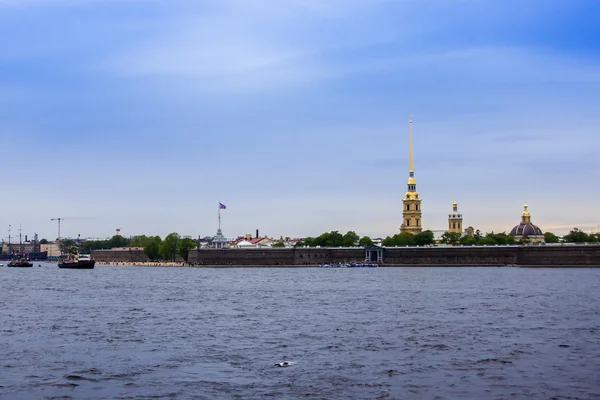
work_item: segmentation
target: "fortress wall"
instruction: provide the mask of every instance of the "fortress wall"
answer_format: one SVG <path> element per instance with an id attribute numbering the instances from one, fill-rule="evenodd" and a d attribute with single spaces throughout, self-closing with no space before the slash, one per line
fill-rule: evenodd
<path id="1" fill-rule="evenodd" d="M 561 245 L 532 246 L 519 248 L 519 260 L 518 264 L 524 266 L 536 266 L 540 267 L 549 266 L 600 266 L 600 245 L 596 244 L 580 245 L 570 245 L 565 244 Z"/>
<path id="2" fill-rule="evenodd" d="M 363 262 L 365 258 L 365 252 L 364 248 L 334 248 L 330 250 L 331 252 L 331 263 L 356 262 Z"/>
<path id="3" fill-rule="evenodd" d="M 199 250 L 195 249 L 189 251 L 188 261 L 193 264 L 198 265 L 203 265 L 226 266 L 232 265 L 253 266 L 295 265 L 295 262 L 293 249 L 203 249 Z"/>
<path id="4" fill-rule="evenodd" d="M 386 249 L 385 258 L 385 263 L 395 265 L 419 265 L 448 266 L 462 266 L 475 265 L 488 266 L 513 264 L 517 263 L 518 247 L 457 247 L 394 248 L 390 248 Z"/>
<path id="5" fill-rule="evenodd" d="M 292 251 L 294 254 L 294 265 L 316 265 L 323 264 L 331 262 L 331 249 L 325 248 L 298 248 L 296 249 L 288 249 L 288 251 Z"/>
<path id="6" fill-rule="evenodd" d="M 318 265 L 328 263 L 359 261 L 364 260 L 364 249 L 360 248 L 316 248 L 270 249 L 229 249 L 221 250 L 211 249 L 191 250 L 189 254 L 189 258 L 190 263 L 200 265 L 258 265 L 265 266 L 288 265 Z"/>
<path id="7" fill-rule="evenodd" d="M 412 266 L 497 266 L 514 264 L 524 266 L 600 266 L 600 245 L 588 245 L 529 246 L 447 247 L 422 247 L 386 248 L 384 253 L 385 265 Z M 221 250 L 213 249 L 191 250 L 189 254 L 189 262 L 196 265 L 227 266 L 231 265 L 250 266 L 317 265 L 327 263 L 362 261 L 364 257 L 364 248 L 298 248 L 296 249 L 229 249 Z M 149 260 L 142 250 L 93 250 L 92 257 L 99 262 L 144 262 Z"/>

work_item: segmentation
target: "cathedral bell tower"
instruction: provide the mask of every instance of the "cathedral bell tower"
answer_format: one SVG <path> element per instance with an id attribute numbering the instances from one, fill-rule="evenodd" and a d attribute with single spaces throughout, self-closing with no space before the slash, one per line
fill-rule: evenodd
<path id="1" fill-rule="evenodd" d="M 413 151 L 412 146 L 412 117 L 411 115 L 409 126 L 409 168 L 408 189 L 403 198 L 403 221 L 399 231 L 402 233 L 412 233 L 410 234 L 420 233 L 422 230 L 421 215 L 422 217 L 421 206 L 421 199 L 416 189 L 416 180 L 414 176 Z"/>
<path id="2" fill-rule="evenodd" d="M 448 215 L 448 233 L 457 233 L 462 234 L 462 229 L 463 219 L 462 214 L 458 213 L 458 205 L 456 201 L 453 202 L 453 209 L 452 213 Z"/>

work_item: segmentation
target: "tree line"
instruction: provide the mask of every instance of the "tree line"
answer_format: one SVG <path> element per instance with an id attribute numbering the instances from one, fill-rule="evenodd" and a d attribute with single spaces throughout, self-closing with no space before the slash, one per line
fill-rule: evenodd
<path id="1" fill-rule="evenodd" d="M 94 250 L 107 250 L 118 247 L 141 247 L 148 258 L 153 261 L 163 260 L 166 261 L 175 261 L 178 256 L 187 262 L 189 250 L 197 247 L 198 243 L 196 240 L 189 238 L 182 238 L 178 233 L 174 232 L 166 236 L 164 240 L 159 236 L 152 236 L 140 235 L 129 238 L 126 238 L 120 235 L 116 235 L 109 239 L 105 240 L 84 241 L 77 250 L 83 253 L 90 253 Z M 69 245 L 65 245 L 65 250 L 69 252 Z M 61 252 L 63 252 L 62 244 L 68 240 L 64 240 L 61 244 Z"/>
<path id="2" fill-rule="evenodd" d="M 338 231 L 330 231 L 322 234 L 317 237 L 308 237 L 302 240 L 295 245 L 297 247 L 341 247 L 368 246 L 374 243 L 369 237 L 365 236 L 361 238 L 353 231 L 349 231 L 343 235 Z"/>
<path id="3" fill-rule="evenodd" d="M 491 232 L 483 234 L 478 230 L 471 236 L 458 233 L 445 232 L 440 238 L 439 243 L 454 245 L 505 245 L 526 244 L 531 241 L 527 236 L 517 239 L 513 236 L 504 232 L 500 233 Z M 352 230 L 343 235 L 338 231 L 330 231 L 315 237 L 309 237 L 297 243 L 295 247 L 339 247 L 368 246 L 373 244 L 373 240 L 367 236 L 360 237 Z M 434 232 L 427 230 L 417 234 L 401 233 L 386 237 L 381 243 L 382 246 L 390 247 L 397 246 L 423 246 L 435 244 Z M 575 227 L 568 235 L 560 237 L 551 232 L 546 232 L 543 239 L 547 243 L 600 243 L 600 233 L 587 234 Z"/>
<path id="4" fill-rule="evenodd" d="M 90 253 L 94 250 L 107 250 L 119 247 L 141 247 L 148 258 L 153 261 L 175 261 L 178 256 L 187 262 L 189 250 L 196 248 L 199 244 L 196 240 L 189 238 L 183 238 L 177 233 L 173 232 L 166 236 L 164 240 L 159 236 L 152 236 L 140 235 L 129 238 L 117 235 L 105 240 L 88 240 L 81 243 L 71 239 L 62 240 L 60 246 L 61 254 Z M 510 234 L 494 232 L 483 234 L 478 230 L 471 236 L 446 232 L 440 238 L 441 243 L 453 245 L 502 245 L 525 244 L 530 240 L 526 237 L 518 240 Z M 345 235 L 337 231 L 330 231 L 315 237 L 308 237 L 297 243 L 295 247 L 351 247 L 358 246 L 365 247 L 373 244 L 373 240 L 367 236 L 360 237 L 355 231 L 348 231 Z M 386 237 L 381 243 L 382 246 L 390 247 L 397 246 L 421 246 L 432 245 L 436 242 L 432 231 L 427 230 L 417 234 L 401 233 Z M 567 235 L 560 237 L 551 232 L 545 232 L 544 237 L 546 243 L 600 243 L 600 233 L 592 233 L 588 234 L 574 227 Z M 284 242 L 278 242 L 272 247 L 284 247 Z M 42 239 L 40 243 L 48 241 Z"/>

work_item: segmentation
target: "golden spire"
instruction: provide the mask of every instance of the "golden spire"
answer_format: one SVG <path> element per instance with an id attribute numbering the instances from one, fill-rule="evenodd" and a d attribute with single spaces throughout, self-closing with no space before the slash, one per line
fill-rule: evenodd
<path id="1" fill-rule="evenodd" d="M 410 132 L 409 149 L 409 172 L 414 172 L 413 156 L 413 152 L 412 127 L 412 116 L 411 114 L 409 124 L 410 128 Z"/>
<path id="2" fill-rule="evenodd" d="M 522 222 L 523 224 L 527 224 L 530 223 L 530 214 L 528 211 L 528 206 L 526 202 L 524 205 L 524 211 L 522 214 Z"/>
<path id="3" fill-rule="evenodd" d="M 412 143 L 413 145 L 412 134 L 412 114 L 410 117 L 409 127 L 410 125 L 409 134 L 409 177 L 408 182 L 409 188 L 409 192 L 415 191 L 416 189 L 416 180 L 414 177 L 414 173 L 413 152 L 413 148 Z"/>

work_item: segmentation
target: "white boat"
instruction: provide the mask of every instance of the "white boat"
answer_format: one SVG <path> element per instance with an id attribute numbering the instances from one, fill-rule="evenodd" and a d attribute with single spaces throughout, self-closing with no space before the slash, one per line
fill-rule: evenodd
<path id="1" fill-rule="evenodd" d="M 321 263 L 320 268 L 346 268 L 350 265 L 346 263 L 336 263 L 334 264 L 322 264 Z"/>

